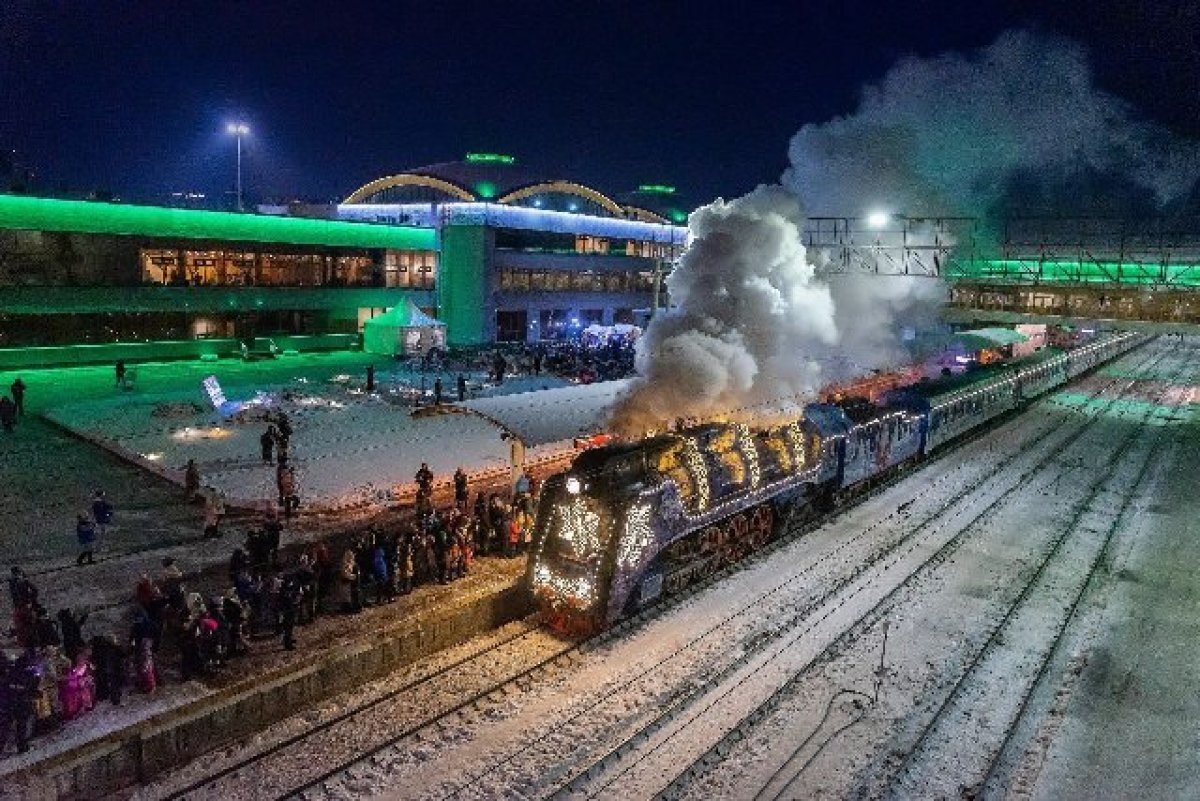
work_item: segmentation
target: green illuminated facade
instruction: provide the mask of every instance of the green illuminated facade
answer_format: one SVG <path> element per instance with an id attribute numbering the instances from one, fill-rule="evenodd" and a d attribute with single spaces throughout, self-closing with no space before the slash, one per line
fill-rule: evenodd
<path id="1" fill-rule="evenodd" d="M 216 240 L 229 242 L 310 245 L 338 248 L 420 250 L 432 250 L 435 246 L 435 233 L 429 229 L 394 226 L 380 226 L 332 220 L 257 215 L 39 198 L 0 194 L 0 229 L 100 234 L 171 239 Z"/>
<path id="2" fill-rule="evenodd" d="M 229 213 L 0 195 L 0 348 L 20 349 L 102 346 L 106 355 L 125 342 L 133 359 L 152 350 L 171 359 L 180 349 L 163 343 L 200 340 L 232 342 L 271 337 L 309 343 L 314 347 L 343 347 L 367 317 L 410 299 L 428 310 L 436 310 L 437 232 L 429 228 L 361 223 L 330 219 Z M 6 364 L 21 360 L 9 352 Z"/>
<path id="3" fill-rule="evenodd" d="M 447 337 L 449 345 L 470 345 L 488 341 L 487 321 L 488 269 L 488 229 L 480 225 L 454 225 L 443 228 L 440 270 L 441 319 L 447 324 Z"/>
<path id="4" fill-rule="evenodd" d="M 1155 286 L 1159 287 L 1194 288 L 1200 287 L 1200 263 L 1140 263 L 1129 261 L 1083 260 L 999 259 L 964 259 L 955 262 L 946 274 L 948 279 L 1010 283 L 1081 284 L 1087 285 L 1108 284 L 1117 287 Z"/>

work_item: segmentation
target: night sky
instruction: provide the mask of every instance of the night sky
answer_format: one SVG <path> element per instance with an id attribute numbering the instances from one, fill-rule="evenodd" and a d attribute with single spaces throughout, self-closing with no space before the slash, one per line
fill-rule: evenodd
<path id="1" fill-rule="evenodd" d="M 111 191 L 124 198 L 160 200 L 170 191 L 201 191 L 217 196 L 233 187 L 233 142 L 223 129 L 232 118 L 250 123 L 244 176 L 250 200 L 334 200 L 374 177 L 480 150 L 505 152 L 546 177 L 573 177 L 615 193 L 648 182 L 676 184 L 694 202 L 742 193 L 760 182 L 776 180 L 785 166 L 788 138 L 803 124 L 854 111 L 862 83 L 877 80 L 899 56 L 984 46 L 1006 27 L 1025 26 L 1073 37 L 1089 47 L 1099 84 L 1181 135 L 1200 136 L 1200 3 L 1163 0 L 1148 2 L 839 2 L 718 3 L 682 2 L 339 2 L 164 2 L 160 0 L 5 0 L 0 9 L 0 150 L 17 150 L 17 162 L 36 171 L 35 189 L 47 192 Z"/>

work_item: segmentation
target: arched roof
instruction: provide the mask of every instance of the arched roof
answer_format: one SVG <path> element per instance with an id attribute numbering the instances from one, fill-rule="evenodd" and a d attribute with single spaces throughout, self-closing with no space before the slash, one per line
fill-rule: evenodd
<path id="1" fill-rule="evenodd" d="M 560 193 L 574 195 L 595 203 L 616 216 L 625 217 L 625 212 L 622 206 L 607 196 L 599 191 L 578 183 L 566 180 L 554 180 L 534 183 L 520 188 L 500 197 L 497 202 L 508 204 L 513 204 L 522 199 L 540 194 L 553 193 Z"/>
<path id="2" fill-rule="evenodd" d="M 346 198 L 345 203 L 363 203 L 372 196 L 387 189 L 406 186 L 416 186 L 429 188 L 444 192 L 460 200 L 471 201 L 476 199 L 474 194 L 455 183 L 436 177 L 413 172 L 386 176 L 372 181 L 355 190 Z"/>

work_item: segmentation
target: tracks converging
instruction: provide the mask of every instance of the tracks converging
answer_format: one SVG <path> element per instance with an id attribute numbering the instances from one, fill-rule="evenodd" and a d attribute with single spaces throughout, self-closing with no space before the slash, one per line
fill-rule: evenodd
<path id="1" fill-rule="evenodd" d="M 956 703 L 963 699 L 990 655 L 1001 647 L 1022 612 L 1035 607 L 1032 601 L 1040 597 L 1039 591 L 1054 590 L 1056 585 L 1043 581 L 1067 543 L 1082 530 L 1095 500 L 1114 480 L 1109 470 L 1118 464 L 1140 438 L 1151 415 L 1151 409 L 1112 453 L 1105 464 L 1096 466 L 1097 479 L 1091 483 L 1083 499 L 1072 506 L 1070 518 L 1062 531 L 1040 553 L 1037 565 L 998 619 L 993 624 L 982 646 L 974 654 L 934 712 L 899 756 L 893 751 L 883 771 L 882 788 L 876 788 L 874 795 L 886 795 L 905 779 L 943 724 L 951 725 L 952 711 L 965 711 Z M 1115 514 L 1110 517 L 1101 541 L 1072 594 L 1063 614 L 1040 652 L 1034 677 L 1022 690 L 1016 715 L 998 737 L 999 745 L 984 759 L 986 767 L 972 787 L 945 788 L 945 792 L 974 794 L 994 780 L 1003 755 L 1039 684 L 1045 676 L 1085 595 L 1109 551 L 1110 545 L 1154 460 L 1162 439 L 1160 432 L 1147 451 Z M 789 796 L 795 783 L 817 754 L 806 752 L 800 761 L 803 742 L 770 777 L 756 797 L 771 800 Z M 930 792 L 929 784 L 916 779 L 906 787 L 908 794 Z M 865 716 L 865 708 L 828 738 L 833 738 Z M 961 771 L 942 771 L 942 778 L 952 774 L 956 781 L 962 777 Z M 956 738 L 951 748 L 962 744 Z"/>
<path id="2" fill-rule="evenodd" d="M 914 555 L 929 536 L 931 527 L 940 532 L 989 481 L 1032 452 L 1020 444 L 991 465 L 992 470 L 971 481 L 918 520 L 906 520 L 900 535 L 873 549 L 822 592 L 780 622 L 777 611 L 769 616 L 771 626 L 748 639 L 740 655 L 671 693 L 655 716 L 634 732 L 602 747 L 583 769 L 559 770 L 557 776 L 541 776 L 551 795 L 597 795 L 746 681 L 738 675 L 754 665 L 756 671 L 781 656 L 818 626 L 831 619 L 868 586 L 871 572 L 885 572 Z M 663 793 L 669 797 L 683 791 L 774 708 L 802 675 L 856 638 L 883 615 L 902 589 L 946 560 L 989 512 L 1007 499 L 1034 474 L 1041 472 L 1093 426 L 1098 418 L 1128 390 L 1128 386 L 1061 440 L 1054 434 L 1070 426 L 1066 421 L 1038 434 L 1037 452 L 1044 448 L 1049 452 L 1019 474 L 1015 482 L 987 505 L 873 605 L 854 620 L 780 689 L 740 721 L 712 748 L 685 768 Z M 575 656 L 600 649 L 711 585 L 732 570 L 754 564 L 794 539 L 799 532 L 788 532 L 776 545 L 722 572 L 665 606 L 651 608 L 592 640 L 565 645 L 509 676 L 504 676 L 408 723 L 378 744 L 295 786 L 269 794 L 279 797 L 322 795 L 326 784 L 353 765 L 371 759 L 435 724 L 473 708 L 542 672 L 569 665 Z M 895 521 L 914 502 L 955 477 L 950 473 L 925 487 L 908 502 L 842 541 L 833 549 L 724 617 L 619 685 L 605 687 L 605 695 L 572 708 L 552 726 L 534 733 L 536 739 L 569 736 L 571 726 L 592 717 L 597 708 L 657 676 L 669 663 L 693 652 L 713 635 L 772 602 L 793 603 L 786 590 L 823 567 L 832 565 L 874 530 Z M 421 698 L 423 678 L 299 734 L 167 797 L 176 798 L 218 787 L 221 780 L 382 706 L 405 692 Z M 448 797 L 469 793 L 526 751 L 518 746 L 509 757 L 494 762 L 448 789 Z M 729 685 L 728 689 L 614 775 L 609 772 L 679 720 L 711 691 Z M 844 509 L 805 524 L 800 531 L 808 531 L 841 515 Z M 513 643 L 519 650 L 528 630 L 494 645 L 494 650 Z M 907 472 L 873 490 L 873 495 L 888 489 Z M 459 665 L 487 657 L 487 651 L 465 658 Z M 938 459 L 959 450 L 963 443 L 940 454 Z M 868 701 L 848 699 L 861 705 Z"/>

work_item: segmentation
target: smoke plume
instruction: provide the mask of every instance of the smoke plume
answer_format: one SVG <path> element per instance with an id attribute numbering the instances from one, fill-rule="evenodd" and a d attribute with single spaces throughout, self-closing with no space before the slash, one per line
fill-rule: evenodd
<path id="1" fill-rule="evenodd" d="M 1138 120 L 1127 104 L 1095 87 L 1084 50 L 1069 40 L 1022 31 L 1007 31 L 988 47 L 973 53 L 902 59 L 876 84 L 865 88 L 856 113 L 801 128 L 791 141 L 785 184 L 800 194 L 810 215 L 857 216 L 876 208 L 916 216 L 953 215 L 984 217 L 997 214 L 1152 214 L 1186 195 L 1193 185 L 1200 161 L 1195 144 L 1177 139 L 1160 126 Z"/>
<path id="2" fill-rule="evenodd" d="M 762 410 L 810 396 L 821 386 L 907 360 L 901 331 L 935 315 L 945 291 L 937 280 L 909 276 L 834 275 L 822 269 L 826 253 L 804 251 L 801 203 L 813 216 L 858 217 L 876 209 L 913 218 L 943 215 L 985 217 L 1001 214 L 1134 214 L 1158 210 L 1187 196 L 1200 162 L 1195 145 L 1179 141 L 1157 126 L 1137 120 L 1128 105 L 1094 87 L 1084 51 L 1068 41 L 1012 30 L 978 52 L 899 61 L 877 85 L 866 87 L 856 113 L 802 128 L 792 140 L 782 187 L 762 187 L 732 202 L 717 201 L 694 212 L 688 221 L 693 239 L 667 283 L 674 308 L 656 315 L 638 346 L 638 376 L 616 411 L 612 427 L 625 435 L 661 428 L 677 418 L 760 417 Z"/>
<path id="3" fill-rule="evenodd" d="M 835 281 L 820 278 L 802 243 L 803 217 L 797 197 L 780 187 L 763 186 L 730 202 L 718 200 L 693 212 L 689 221 L 692 240 L 667 284 L 674 307 L 656 316 L 637 346 L 638 377 L 619 405 L 612 426 L 628 436 L 659 428 L 678 418 L 701 419 L 718 416 L 754 418 L 810 395 L 825 383 L 898 361 L 903 355 L 896 329 L 897 314 L 926 306 L 939 295 L 936 282 L 897 275 L 878 279 L 851 275 Z"/>

